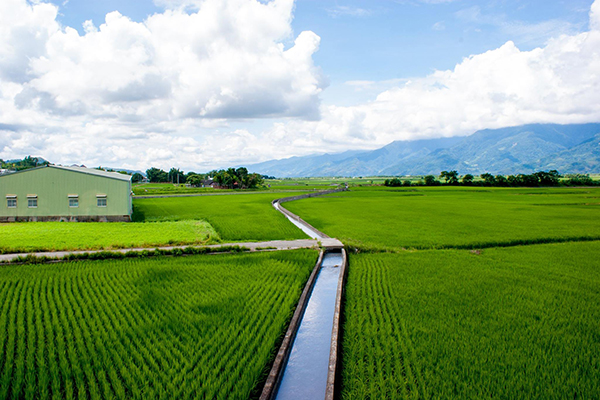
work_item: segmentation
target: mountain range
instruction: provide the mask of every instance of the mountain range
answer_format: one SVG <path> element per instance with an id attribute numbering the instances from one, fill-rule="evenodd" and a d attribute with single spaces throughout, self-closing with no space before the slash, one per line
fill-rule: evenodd
<path id="1" fill-rule="evenodd" d="M 266 175 L 280 177 L 353 176 L 389 176 L 438 174 L 443 170 L 456 170 L 461 174 L 479 174 L 487 172 L 494 174 L 504 174 L 531 173 L 536 171 L 555 169 L 562 173 L 600 173 L 600 123 L 563 125 L 553 124 L 533 124 L 497 129 L 487 129 L 478 131 L 468 136 L 410 141 L 396 141 L 376 150 L 362 151 L 349 151 L 341 153 L 313 155 L 268 161 L 248 166 L 250 170 Z"/>

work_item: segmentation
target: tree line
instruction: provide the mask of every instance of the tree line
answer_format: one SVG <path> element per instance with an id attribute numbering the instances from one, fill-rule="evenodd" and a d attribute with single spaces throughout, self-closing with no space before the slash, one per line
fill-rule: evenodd
<path id="1" fill-rule="evenodd" d="M 0 169 L 8 169 L 16 171 L 47 165 L 50 163 L 42 158 L 27 156 L 21 160 L 17 160 L 5 161 L 0 158 Z"/>
<path id="2" fill-rule="evenodd" d="M 153 183 L 165 182 L 177 184 L 189 184 L 193 186 L 200 186 L 206 179 L 211 179 L 220 187 L 224 188 L 237 189 L 256 188 L 264 183 L 262 175 L 254 173 L 249 173 L 245 167 L 223 169 L 210 171 L 206 174 L 201 174 L 193 172 L 185 173 L 177 168 L 171 168 L 168 172 L 158 168 L 152 167 L 146 171 L 147 179 Z M 141 181 L 143 177 L 140 173 L 135 173 L 132 179 L 135 182 Z"/>
<path id="3" fill-rule="evenodd" d="M 480 174 L 478 180 L 471 174 L 459 175 L 455 169 L 451 171 L 442 171 L 438 177 L 431 175 L 426 175 L 423 179 L 416 182 L 407 179 L 403 180 L 398 178 L 386 179 L 383 184 L 390 187 L 409 186 L 438 186 L 442 185 L 465 186 L 523 187 L 552 186 L 600 186 L 600 181 L 595 181 L 587 174 L 568 174 L 563 177 L 557 170 L 543 171 L 536 172 L 532 174 L 502 175 L 495 175 L 488 173 Z"/>

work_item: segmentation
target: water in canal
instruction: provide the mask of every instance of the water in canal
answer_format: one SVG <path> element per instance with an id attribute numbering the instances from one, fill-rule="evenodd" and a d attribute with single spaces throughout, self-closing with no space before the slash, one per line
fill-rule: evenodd
<path id="1" fill-rule="evenodd" d="M 325 237 L 314 231 L 311 227 L 306 225 L 299 221 L 298 221 L 284 213 L 284 214 L 288 219 L 291 222 L 300 229 L 306 234 L 313 239 L 321 239 L 325 238 Z M 281 211 L 279 202 L 275 202 L 274 207 L 279 211 Z"/>
<path id="2" fill-rule="evenodd" d="M 318 276 L 304 314 L 291 351 L 276 398 L 278 400 L 318 400 L 323 400 L 325 395 L 330 351 L 330 347 L 337 288 L 340 275 L 342 260 L 342 253 L 326 253 L 323 258 Z"/>

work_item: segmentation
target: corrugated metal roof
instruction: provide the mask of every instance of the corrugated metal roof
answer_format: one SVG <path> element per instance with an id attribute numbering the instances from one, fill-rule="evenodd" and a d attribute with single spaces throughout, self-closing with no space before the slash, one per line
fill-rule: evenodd
<path id="1" fill-rule="evenodd" d="M 99 176 L 107 178 L 116 179 L 126 181 L 130 181 L 132 178 L 132 176 L 119 173 L 115 172 L 109 172 L 90 168 L 80 167 L 72 167 L 52 165 L 48 165 L 46 166 L 36 167 L 15 172 L 11 175 L 19 173 L 23 173 L 43 168 L 53 168 L 92 175 Z M 1 175 L 4 176 L 10 176 L 8 175 Z"/>
<path id="2" fill-rule="evenodd" d="M 116 179 L 128 181 L 132 179 L 131 175 L 122 174 L 117 172 L 109 172 L 101 170 L 93 169 L 94 168 L 76 167 L 59 166 L 53 165 L 48 166 L 52 168 L 57 168 L 61 169 L 66 170 L 100 176 Z"/>

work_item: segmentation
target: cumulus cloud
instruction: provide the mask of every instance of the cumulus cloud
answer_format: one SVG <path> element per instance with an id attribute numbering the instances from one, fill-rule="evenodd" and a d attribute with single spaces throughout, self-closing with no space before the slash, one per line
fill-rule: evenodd
<path id="1" fill-rule="evenodd" d="M 592 4 L 590 12 L 590 29 L 592 30 L 596 30 L 596 31 L 600 30 L 600 1 L 595 0 L 593 4 Z"/>
<path id="2" fill-rule="evenodd" d="M 85 34 L 81 35 L 73 28 L 60 26 L 56 21 L 57 7 L 43 3 L 28 3 L 24 0 L 4 0 L 0 6 L 0 76 L 4 81 L 22 84 L 21 91 L 15 97 L 15 105 L 20 108 L 32 108 L 51 114 L 74 114 L 121 119 L 238 118 L 281 116 L 316 118 L 318 114 L 319 95 L 325 83 L 312 60 L 312 54 L 318 50 L 320 37 L 311 32 L 302 32 L 288 50 L 283 43 L 290 38 L 293 0 L 274 0 L 265 3 L 254 0 L 207 0 L 195 2 L 198 11 L 188 13 L 180 7 L 150 16 L 140 24 L 115 11 L 106 15 L 105 22 L 97 28 L 90 20 L 84 23 Z"/>
<path id="3" fill-rule="evenodd" d="M 295 155 L 313 152 L 338 151 L 349 149 L 376 148 L 395 140 L 409 140 L 466 135 L 480 129 L 505 127 L 531 123 L 583 123 L 600 121 L 600 26 L 592 20 L 599 16 L 600 0 L 596 0 L 592 8 L 590 31 L 574 35 L 562 35 L 548 41 L 546 46 L 529 51 L 522 51 L 511 41 L 496 49 L 466 58 L 452 70 L 437 71 L 425 77 L 408 80 L 381 92 L 372 102 L 350 107 L 322 106 L 322 120 L 313 122 L 297 121 L 274 127 L 271 137 L 287 137 L 286 143 L 280 143 L 279 149 L 286 148 Z M 376 83 L 368 81 L 355 81 L 347 83 L 361 88 L 370 87 Z"/>

